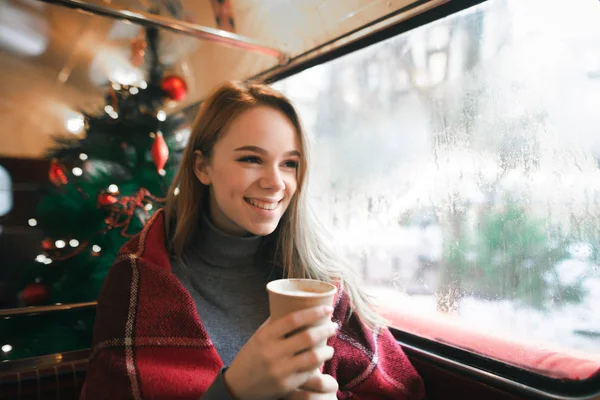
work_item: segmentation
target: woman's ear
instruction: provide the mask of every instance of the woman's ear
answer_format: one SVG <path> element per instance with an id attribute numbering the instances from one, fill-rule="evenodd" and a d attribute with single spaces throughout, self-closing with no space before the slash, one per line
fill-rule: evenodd
<path id="1" fill-rule="evenodd" d="M 210 185 L 211 183 L 209 160 L 204 156 L 200 150 L 195 150 L 194 153 L 195 157 L 194 164 L 194 172 L 196 176 L 201 183 L 205 185 Z"/>

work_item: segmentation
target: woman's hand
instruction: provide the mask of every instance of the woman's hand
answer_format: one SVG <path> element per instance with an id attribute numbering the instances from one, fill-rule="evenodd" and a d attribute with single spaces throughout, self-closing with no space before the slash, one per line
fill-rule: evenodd
<path id="1" fill-rule="evenodd" d="M 312 327 L 324 317 L 331 315 L 333 308 L 320 306 L 295 312 L 275 321 L 268 320 L 262 325 L 242 348 L 224 374 L 224 381 L 232 397 L 238 400 L 269 400 L 285 397 L 304 384 L 315 375 L 314 371 L 333 356 L 333 348 L 329 346 L 314 347 L 335 334 L 337 327 L 333 322 Z M 289 334 L 307 326 L 311 327 L 294 334 Z"/>
<path id="2" fill-rule="evenodd" d="M 330 375 L 323 374 L 319 373 L 314 375 L 299 389 L 291 393 L 285 400 L 337 400 L 338 382 Z"/>

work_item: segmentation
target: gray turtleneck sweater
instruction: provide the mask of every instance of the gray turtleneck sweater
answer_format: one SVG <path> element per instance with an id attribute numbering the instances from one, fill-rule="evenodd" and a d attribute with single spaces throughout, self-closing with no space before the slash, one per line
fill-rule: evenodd
<path id="1" fill-rule="evenodd" d="M 242 347 L 269 316 L 268 295 L 265 286 L 269 281 L 281 278 L 279 270 L 262 258 L 257 253 L 263 238 L 259 236 L 237 237 L 226 234 L 216 228 L 209 220 L 207 216 L 203 215 L 197 240 L 184 254 L 182 263 L 172 259 L 172 270 L 192 296 L 202 323 L 224 364 L 228 366 Z M 230 399 L 223 381 L 222 370 L 201 400 Z"/>

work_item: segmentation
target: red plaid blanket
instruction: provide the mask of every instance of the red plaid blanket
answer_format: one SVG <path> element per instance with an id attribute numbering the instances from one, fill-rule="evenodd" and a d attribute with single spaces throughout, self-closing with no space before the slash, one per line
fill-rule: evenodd
<path id="1" fill-rule="evenodd" d="M 171 272 L 169 259 L 164 240 L 164 214 L 162 210 L 155 213 L 142 232 L 124 246 L 106 279 L 99 298 L 92 351 L 85 385 L 80 398 L 89 400 L 102 399 L 198 399 L 208 388 L 223 365 L 203 326 L 192 298 L 179 281 Z M 339 399 L 424 399 L 423 382 L 387 328 L 374 332 L 370 331 L 354 316 L 348 322 L 344 323 L 336 336 L 329 339 L 328 344 L 335 348 L 335 356 L 325 364 L 323 371 L 337 379 L 340 389 L 337 395 Z M 333 319 L 339 323 L 347 313 L 349 305 L 344 292 L 337 295 Z"/>

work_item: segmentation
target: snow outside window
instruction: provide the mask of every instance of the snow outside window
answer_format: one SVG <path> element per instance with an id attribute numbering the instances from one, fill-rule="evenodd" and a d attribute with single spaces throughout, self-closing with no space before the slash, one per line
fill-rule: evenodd
<path id="1" fill-rule="evenodd" d="M 314 139 L 310 188 L 323 222 L 328 225 L 381 304 L 403 314 L 454 321 L 470 331 L 525 344 L 532 348 L 561 349 L 588 359 L 600 360 L 600 113 L 600 2 L 575 0 L 568 3 L 527 0 L 510 1 L 494 0 L 281 80 L 274 85 L 295 101 L 308 134 Z"/>

